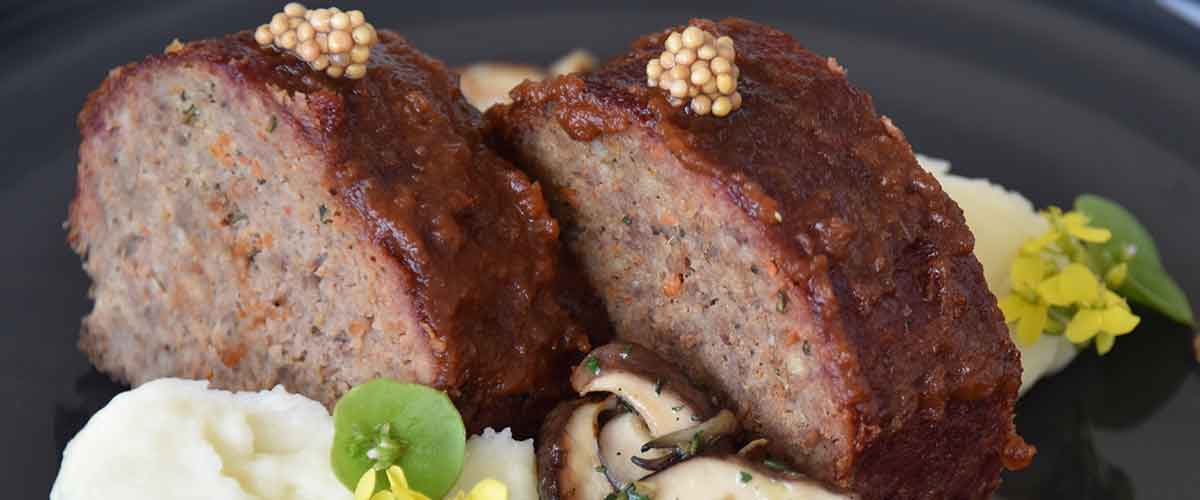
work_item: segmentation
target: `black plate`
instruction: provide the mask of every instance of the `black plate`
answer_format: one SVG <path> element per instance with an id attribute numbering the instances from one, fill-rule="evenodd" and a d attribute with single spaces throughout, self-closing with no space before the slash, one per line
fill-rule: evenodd
<path id="1" fill-rule="evenodd" d="M 1200 270 L 1189 261 L 1200 243 L 1200 68 L 1187 43 L 1157 45 L 1090 18 L 1044 6 L 1006 2 L 918 1 L 839 2 L 835 5 L 759 6 L 744 2 L 691 2 L 674 3 L 610 2 L 604 8 L 554 3 L 498 6 L 488 2 L 421 2 L 344 3 L 343 7 L 363 7 L 377 26 L 400 30 L 426 51 L 455 64 L 484 59 L 548 62 L 573 46 L 612 56 L 637 35 L 699 15 L 714 17 L 736 14 L 772 24 L 793 34 L 814 51 L 836 56 L 849 68 L 851 80 L 872 92 L 880 109 L 895 119 L 919 151 L 953 160 L 957 173 L 987 177 L 1027 194 L 1038 204 L 1068 204 L 1077 192 L 1095 192 L 1114 198 L 1135 211 L 1158 238 L 1165 261 L 1193 297 L 1200 297 Z M 0 134 L 6 165 L 0 181 L 0 212 L 9 224 L 10 241 L 0 247 L 0 394 L 7 405 L 0 415 L 0 483 L 12 498 L 45 498 L 57 469 L 62 446 L 119 388 L 92 370 L 74 346 L 80 317 L 88 311 L 87 281 L 60 228 L 73 188 L 78 137 L 73 120 L 85 97 L 111 67 L 161 49 L 173 37 L 196 39 L 258 25 L 283 3 L 228 0 L 181 4 L 76 0 L 18 8 L 0 6 L 0 96 L 6 116 Z M 1042 383 L 1019 404 L 1018 427 L 1041 451 L 1031 470 L 1007 476 L 1005 498 L 1196 498 L 1200 493 L 1196 456 L 1200 451 L 1200 373 L 1191 357 L 1189 332 L 1149 314 L 1143 325 L 1104 360 L 1085 354 L 1061 375 Z"/>

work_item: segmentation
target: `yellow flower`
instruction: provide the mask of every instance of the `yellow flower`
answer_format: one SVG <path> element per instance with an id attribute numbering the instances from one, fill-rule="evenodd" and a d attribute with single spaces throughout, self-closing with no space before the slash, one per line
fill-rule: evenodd
<path id="1" fill-rule="evenodd" d="M 385 471 L 390 484 L 390 490 L 375 492 L 377 471 L 373 468 L 369 468 L 360 479 L 356 486 L 354 493 L 354 500 L 430 500 L 427 496 L 417 491 L 410 489 L 405 474 L 399 466 L 392 465 Z"/>
<path id="2" fill-rule="evenodd" d="M 1072 342 L 1076 344 L 1083 344 L 1095 337 L 1097 351 L 1103 355 L 1110 351 L 1115 341 L 1115 337 L 1129 333 L 1140 322 L 1140 318 L 1131 313 L 1122 300 L 1122 304 L 1107 306 L 1101 309 L 1082 309 L 1078 311 L 1067 326 L 1064 335 Z"/>
<path id="3" fill-rule="evenodd" d="M 1064 335 L 1073 343 L 1081 345 L 1094 340 L 1098 351 L 1103 355 L 1111 349 L 1117 336 L 1129 333 L 1139 323 L 1139 318 L 1131 312 L 1125 300 L 1110 289 L 1119 287 L 1128 275 L 1128 264 L 1121 262 L 1102 272 L 1096 270 L 1086 248 L 1087 243 L 1103 243 L 1111 238 L 1110 230 L 1091 226 L 1087 216 L 1078 212 L 1065 213 L 1057 207 L 1050 207 L 1041 213 L 1051 225 L 1047 232 L 1024 242 L 1009 268 L 1013 292 L 1000 300 L 999 305 L 1007 323 L 1016 325 L 1016 336 L 1019 343 L 1027 347 L 1036 342 L 1044 332 Z"/>
<path id="4" fill-rule="evenodd" d="M 1059 273 L 1043 281 L 1036 286 L 1037 293 L 1049 304 L 1055 306 L 1068 306 L 1074 304 L 1089 304 L 1095 301 L 1098 297 L 1101 287 L 1099 280 L 1089 268 L 1082 264 L 1073 262 L 1069 264 Z"/>
<path id="5" fill-rule="evenodd" d="M 1010 277 L 1013 289 L 1019 292 L 1027 292 L 1035 289 L 1038 284 L 1042 282 L 1044 276 L 1045 266 L 1040 258 L 1032 256 L 1022 256 L 1014 259 L 1010 271 Z"/>
<path id="6" fill-rule="evenodd" d="M 1112 288 L 1117 288 L 1121 286 L 1128 274 L 1128 265 L 1126 262 L 1122 262 L 1110 268 L 1105 274 L 1105 280 L 1108 286 Z"/>
<path id="7" fill-rule="evenodd" d="M 1044 250 L 1052 243 L 1057 241 L 1062 236 L 1052 228 L 1045 233 L 1037 237 L 1032 238 L 1023 243 L 1020 250 L 1021 253 L 1027 255 L 1036 255 Z"/>
<path id="8" fill-rule="evenodd" d="M 1018 323 L 1017 337 L 1022 346 L 1029 346 L 1036 342 L 1046 328 L 1048 317 L 1048 305 L 1031 303 L 1016 294 L 1010 294 L 998 302 L 1007 323 Z"/>
<path id="9" fill-rule="evenodd" d="M 1072 211 L 1061 216 L 1059 220 L 1062 226 L 1068 234 L 1083 241 L 1091 243 L 1103 243 L 1107 241 L 1111 238 L 1111 233 L 1108 229 L 1089 226 L 1090 220 L 1087 216 L 1079 212 Z"/>
<path id="10" fill-rule="evenodd" d="M 467 494 L 460 490 L 454 495 L 453 500 L 508 500 L 508 491 L 506 485 L 499 481 L 492 479 L 485 479 L 477 483 Z"/>

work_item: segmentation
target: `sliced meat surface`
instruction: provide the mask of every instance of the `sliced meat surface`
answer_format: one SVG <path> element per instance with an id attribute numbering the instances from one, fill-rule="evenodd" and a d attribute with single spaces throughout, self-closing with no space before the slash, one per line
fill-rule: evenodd
<path id="1" fill-rule="evenodd" d="M 787 457 L 800 471 L 871 499 L 989 498 L 1005 465 L 1020 467 L 1033 453 L 1013 431 L 1013 406 L 1020 380 L 1020 359 L 986 284 L 960 209 L 919 165 L 899 128 L 876 113 L 869 95 L 851 85 L 837 61 L 814 55 L 785 33 L 743 19 L 694 20 L 689 24 L 734 39 L 743 106 L 724 119 L 670 106 L 666 91 L 646 86 L 646 63 L 660 54 L 670 30 L 644 36 L 625 54 L 592 73 L 523 84 L 512 92 L 512 104 L 493 107 L 487 115 L 492 141 L 546 187 L 552 211 L 564 224 L 564 239 L 605 301 L 619 338 L 651 348 L 686 371 L 697 382 L 715 391 L 751 431 L 769 438 L 773 453 Z"/>
<path id="2" fill-rule="evenodd" d="M 69 212 L 69 240 L 93 281 L 94 309 L 83 321 L 80 345 L 100 370 L 134 384 L 165 376 L 210 379 L 222 389 L 264 389 L 280 384 L 330 405 L 353 385 L 379 377 L 419 382 L 447 390 L 459 405 L 470 428 L 517 426 L 528 434 L 561 396 L 569 393 L 567 372 L 589 347 L 589 335 L 604 335 L 603 313 L 563 265 L 556 220 L 550 216 L 539 186 L 483 144 L 478 115 L 461 96 L 456 77 L 394 33 L 382 32 L 363 80 L 331 79 L 290 54 L 259 46 L 246 32 L 198 42 L 114 70 L 88 100 L 78 120 L 82 138 L 76 195 Z"/>

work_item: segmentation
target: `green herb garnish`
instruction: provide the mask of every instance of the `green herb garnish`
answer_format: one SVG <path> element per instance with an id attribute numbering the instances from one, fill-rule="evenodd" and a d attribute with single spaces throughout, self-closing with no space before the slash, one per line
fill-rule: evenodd
<path id="1" fill-rule="evenodd" d="M 1125 278 L 1116 292 L 1132 301 L 1147 306 L 1182 324 L 1195 327 L 1194 316 L 1190 302 L 1183 291 L 1163 267 L 1155 242 L 1146 228 L 1128 211 L 1114 202 L 1093 194 L 1084 194 L 1075 199 L 1074 208 L 1089 217 L 1094 225 L 1108 229 L 1113 236 L 1106 242 L 1089 246 L 1088 250 L 1093 258 L 1099 260 L 1101 266 L 1106 268 L 1128 260 L 1128 269 Z"/>
<path id="2" fill-rule="evenodd" d="M 601 371 L 598 359 L 593 356 L 589 356 L 584 362 L 584 367 L 588 370 L 594 375 L 598 375 Z"/>
<path id="3" fill-rule="evenodd" d="M 626 225 L 630 225 L 632 223 L 632 219 L 630 215 L 625 215 L 622 219 L 622 223 Z"/>
<path id="4" fill-rule="evenodd" d="M 742 470 L 739 474 L 739 482 L 744 484 L 749 482 L 753 479 L 752 475 Z"/>
<path id="5" fill-rule="evenodd" d="M 274 115 L 270 117 L 269 124 L 267 130 L 268 133 L 272 133 L 276 130 L 277 126 L 277 119 Z"/>
<path id="6" fill-rule="evenodd" d="M 199 110 L 195 104 L 191 104 L 188 108 L 183 111 L 182 123 L 189 125 L 191 125 L 199 115 Z"/>
<path id="7" fill-rule="evenodd" d="M 683 450 L 686 456 L 694 456 L 700 452 L 702 447 L 703 430 L 700 430 L 694 433 L 685 450 Z"/>
<path id="8" fill-rule="evenodd" d="M 777 312 L 784 313 L 787 309 L 789 301 L 789 298 L 785 290 L 779 290 L 778 295 Z"/>
<path id="9" fill-rule="evenodd" d="M 352 491 L 364 473 L 370 469 L 383 470 L 393 464 L 404 469 L 412 489 L 419 491 L 432 498 L 442 498 L 456 481 L 463 465 L 466 435 L 461 416 L 445 393 L 422 385 L 402 383 L 385 379 L 379 379 L 353 388 L 339 400 L 334 410 L 335 433 L 331 450 L 331 462 L 336 477 Z M 381 474 L 377 489 L 385 490 L 390 487 L 385 475 Z"/>
<path id="10" fill-rule="evenodd" d="M 665 383 L 662 379 L 657 379 L 654 388 L 656 395 L 661 395 L 663 387 Z"/>

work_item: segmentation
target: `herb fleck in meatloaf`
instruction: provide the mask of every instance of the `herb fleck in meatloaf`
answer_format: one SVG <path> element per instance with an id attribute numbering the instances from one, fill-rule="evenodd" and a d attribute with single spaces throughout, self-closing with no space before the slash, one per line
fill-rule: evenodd
<path id="1" fill-rule="evenodd" d="M 743 107 L 724 119 L 669 106 L 666 91 L 646 87 L 646 62 L 660 54 L 668 31 L 642 37 L 629 52 L 594 73 L 525 84 L 513 91 L 513 104 L 494 108 L 487 117 L 496 139 L 546 187 L 553 211 L 564 223 L 564 237 L 606 302 L 620 338 L 655 349 L 732 404 L 751 431 L 770 438 L 774 453 L 788 457 L 800 470 L 871 499 L 987 498 L 998 484 L 1002 465 L 1021 467 L 1033 453 L 1013 431 L 1013 406 L 1020 380 L 1020 361 L 973 252 L 973 238 L 958 207 L 918 165 L 900 130 L 875 113 L 869 96 L 847 83 L 841 67 L 802 48 L 788 35 L 748 21 L 734 19 L 716 23 L 697 19 L 690 24 L 735 40 Z"/>
<path id="2" fill-rule="evenodd" d="M 566 287 L 556 222 L 548 212 L 539 186 L 483 145 L 478 115 L 459 94 L 456 77 L 395 34 L 383 32 L 364 80 L 329 79 L 293 56 L 258 47 L 249 32 L 188 44 L 184 48 L 116 69 L 89 98 L 78 120 L 82 136 L 77 191 L 69 216 L 69 240 L 93 280 L 94 310 L 84 319 L 80 345 L 101 370 L 134 384 L 165 376 L 207 378 L 226 389 L 258 389 L 280 384 L 331 405 L 351 385 L 382 376 L 446 388 L 459 404 L 470 429 L 513 424 L 530 432 L 568 386 L 567 371 L 588 347 L 592 314 L 579 286 Z"/>

